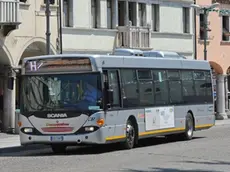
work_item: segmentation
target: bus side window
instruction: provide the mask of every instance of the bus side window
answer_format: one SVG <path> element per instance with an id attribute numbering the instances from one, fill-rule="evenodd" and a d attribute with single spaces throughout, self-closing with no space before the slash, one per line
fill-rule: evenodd
<path id="1" fill-rule="evenodd" d="M 194 82 L 193 77 L 193 71 L 189 70 L 185 70 L 187 71 L 181 71 L 182 81 L 183 91 L 182 89 L 183 93 L 183 99 L 184 103 L 192 103 L 196 102 L 196 100 L 195 95 L 196 95 Z"/>
<path id="2" fill-rule="evenodd" d="M 183 102 L 182 89 L 182 85 L 181 78 L 179 70 L 168 70 L 168 74 L 169 88 L 170 103 L 175 104 L 181 103 Z"/>
<path id="3" fill-rule="evenodd" d="M 212 86 L 212 80 L 210 71 L 206 71 L 208 72 L 205 72 L 206 84 L 205 83 L 206 89 L 206 101 L 212 103 L 213 101 Z"/>
<path id="4" fill-rule="evenodd" d="M 154 70 L 152 71 L 154 83 L 154 87 L 155 91 L 154 89 L 155 104 L 157 105 L 161 105 L 168 104 L 169 102 L 169 91 L 167 78 L 166 71 L 164 70 Z"/>
<path id="5" fill-rule="evenodd" d="M 123 92 L 122 96 L 123 102 L 123 106 L 124 108 L 135 107 L 139 106 L 140 103 L 139 98 L 138 82 L 137 81 L 136 70 L 130 69 L 122 69 L 121 72 L 122 88 Z"/>

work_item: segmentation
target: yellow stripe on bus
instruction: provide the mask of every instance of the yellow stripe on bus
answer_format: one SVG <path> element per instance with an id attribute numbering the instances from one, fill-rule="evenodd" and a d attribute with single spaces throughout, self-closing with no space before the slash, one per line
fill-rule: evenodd
<path id="1" fill-rule="evenodd" d="M 139 136 L 142 136 L 146 135 L 155 134 L 164 133 L 178 131 L 182 131 L 186 129 L 184 128 L 171 128 L 173 129 L 169 129 L 157 130 L 153 131 L 143 132 L 139 133 Z"/>
<path id="2" fill-rule="evenodd" d="M 201 128 L 206 128 L 214 126 L 214 124 L 206 124 L 204 125 L 198 125 L 194 127 L 198 129 Z"/>
<path id="3" fill-rule="evenodd" d="M 174 128 L 170 129 L 167 129 L 159 130 L 144 132 L 139 133 L 139 136 L 143 136 L 147 135 L 156 134 L 164 133 L 173 132 L 182 131 L 186 129 L 184 128 Z M 107 137 L 106 140 L 107 141 L 122 139 L 123 139 L 127 136 L 123 135 L 120 135 L 122 136 L 115 136 Z M 198 125 L 194 127 L 197 129 L 206 128 L 214 126 L 214 124 L 206 124 L 204 125 Z"/>
<path id="4" fill-rule="evenodd" d="M 114 136 L 108 137 L 107 136 L 106 141 L 116 140 L 119 139 L 123 139 L 127 136 L 123 135 L 121 136 Z"/>

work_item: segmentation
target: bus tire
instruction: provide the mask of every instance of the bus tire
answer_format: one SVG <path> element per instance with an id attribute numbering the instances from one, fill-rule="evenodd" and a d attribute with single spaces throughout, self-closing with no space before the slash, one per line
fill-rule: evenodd
<path id="1" fill-rule="evenodd" d="M 51 145 L 52 151 L 55 153 L 59 153 L 57 154 L 61 153 L 65 153 L 66 151 L 67 146 L 65 145 L 57 144 L 53 144 L 55 145 Z"/>
<path id="2" fill-rule="evenodd" d="M 136 138 L 136 132 L 135 127 L 132 121 L 130 119 L 127 121 L 126 128 L 126 136 L 124 144 L 124 148 L 127 149 L 131 149 L 135 146 Z"/>
<path id="3" fill-rule="evenodd" d="M 194 128 L 194 122 L 193 117 L 191 113 L 188 113 L 186 117 L 185 132 L 184 134 L 183 132 L 183 139 L 186 140 L 191 140 L 193 138 Z"/>

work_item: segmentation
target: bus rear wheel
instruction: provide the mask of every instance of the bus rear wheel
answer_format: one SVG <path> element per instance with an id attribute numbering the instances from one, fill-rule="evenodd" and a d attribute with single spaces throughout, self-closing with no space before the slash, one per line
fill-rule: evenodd
<path id="1" fill-rule="evenodd" d="M 52 151 L 55 153 L 65 153 L 66 151 L 67 146 L 65 145 L 57 144 L 53 144 L 55 145 L 51 145 Z"/>
<path id="2" fill-rule="evenodd" d="M 126 126 L 126 138 L 124 144 L 124 148 L 127 149 L 131 149 L 135 146 L 136 136 L 136 132 L 135 127 L 132 121 L 130 120 L 128 120 Z"/>

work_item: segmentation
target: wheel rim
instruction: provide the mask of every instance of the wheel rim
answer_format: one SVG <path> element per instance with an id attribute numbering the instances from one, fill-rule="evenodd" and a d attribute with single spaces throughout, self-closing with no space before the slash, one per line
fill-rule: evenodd
<path id="1" fill-rule="evenodd" d="M 135 132 L 134 127 L 130 124 L 127 125 L 126 135 L 127 139 L 127 143 L 131 146 L 133 145 L 135 137 Z"/>
<path id="2" fill-rule="evenodd" d="M 188 136 L 190 136 L 191 137 L 193 133 L 193 123 L 191 119 L 189 118 L 188 117 L 187 126 L 187 132 Z"/>

